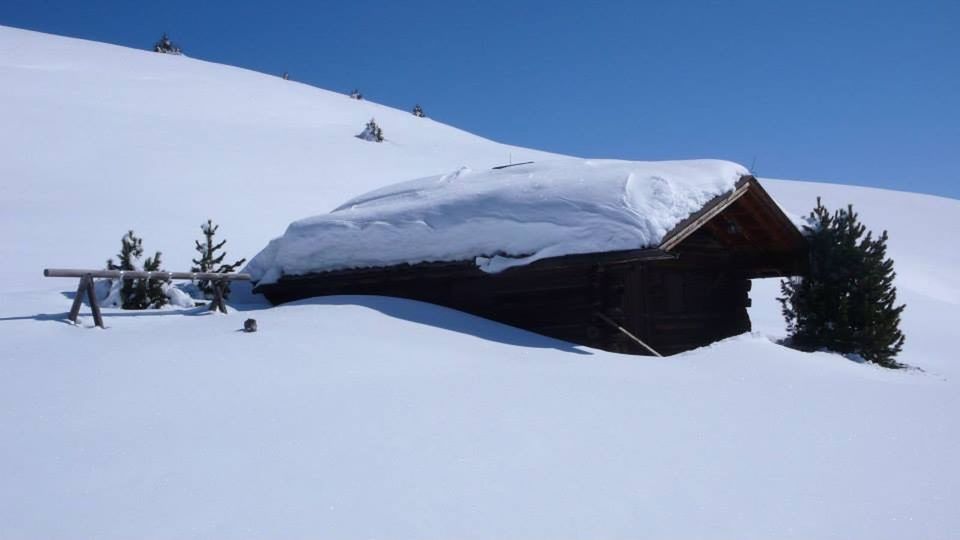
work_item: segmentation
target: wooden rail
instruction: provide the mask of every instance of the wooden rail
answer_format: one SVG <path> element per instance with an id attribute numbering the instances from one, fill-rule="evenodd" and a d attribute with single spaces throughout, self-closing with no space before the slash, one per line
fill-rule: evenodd
<path id="1" fill-rule="evenodd" d="M 105 270 L 59 269 L 44 269 L 43 273 L 45 277 L 66 277 L 81 278 L 88 275 L 94 278 L 127 279 L 141 279 L 162 280 L 166 281 L 178 279 L 183 280 L 201 280 L 224 281 L 251 280 L 251 275 L 243 273 L 213 273 L 195 272 L 139 271 Z"/>
<path id="2" fill-rule="evenodd" d="M 241 273 L 178 272 L 154 271 L 91 270 L 80 269 L 44 269 L 43 273 L 45 277 L 81 278 L 78 287 L 68 318 L 72 323 L 76 324 L 83 297 L 86 294 L 97 327 L 104 328 L 102 316 L 94 288 L 94 278 L 121 279 L 142 279 L 163 281 L 182 280 L 208 280 L 212 282 L 214 287 L 214 298 L 210 304 L 210 309 L 227 313 L 223 293 L 224 283 L 228 281 L 244 281 L 252 279 L 249 274 Z"/>

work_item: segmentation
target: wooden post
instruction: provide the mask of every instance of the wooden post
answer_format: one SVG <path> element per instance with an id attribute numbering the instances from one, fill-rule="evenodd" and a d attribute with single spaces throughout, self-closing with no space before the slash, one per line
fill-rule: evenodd
<path id="1" fill-rule="evenodd" d="M 105 328 L 102 317 L 96 294 L 94 282 L 92 276 L 88 275 L 85 278 L 87 287 L 88 299 L 94 319 L 95 325 L 101 328 Z"/>
<path id="2" fill-rule="evenodd" d="M 226 314 L 227 312 L 225 305 L 223 294 L 223 282 L 219 280 L 213 282 L 214 294 L 214 299 L 210 305 L 210 310 L 217 310 Z"/>
<path id="3" fill-rule="evenodd" d="M 84 294 L 86 294 L 86 276 L 80 278 L 77 290 L 69 313 L 68 318 L 73 324 L 77 324 L 77 321 Z"/>
<path id="4" fill-rule="evenodd" d="M 92 312 L 96 327 L 105 328 L 102 317 L 95 290 L 94 280 L 90 274 L 85 274 L 80 280 L 76 294 L 67 319 L 76 325 L 83 297 L 86 296 Z"/>

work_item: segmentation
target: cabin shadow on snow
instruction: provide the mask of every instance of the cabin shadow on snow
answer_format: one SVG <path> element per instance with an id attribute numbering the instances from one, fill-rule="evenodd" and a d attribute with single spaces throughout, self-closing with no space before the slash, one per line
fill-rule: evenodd
<path id="1" fill-rule="evenodd" d="M 472 336 L 489 341 L 521 347 L 551 349 L 583 355 L 593 355 L 590 351 L 577 348 L 575 344 L 545 336 L 487 319 L 441 306 L 414 300 L 381 296 L 343 295 L 318 297 L 296 301 L 287 305 L 317 305 L 344 306 L 348 305 L 365 307 L 379 312 L 390 317 Z"/>

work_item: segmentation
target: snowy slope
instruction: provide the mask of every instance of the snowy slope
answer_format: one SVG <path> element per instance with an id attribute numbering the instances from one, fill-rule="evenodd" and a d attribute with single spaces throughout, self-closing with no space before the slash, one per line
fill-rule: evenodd
<path id="1" fill-rule="evenodd" d="M 326 212 L 351 197 L 395 181 L 446 172 L 464 166 L 480 170 L 509 162 L 545 158 L 550 154 L 498 144 L 412 114 L 276 77 L 178 56 L 158 54 L 0 27 L 0 81 L 4 81 L 0 102 L 0 147 L 4 148 L 0 168 L 0 228 L 17 233 L 17 243 L 3 243 L 0 258 L 21 260 L 6 283 L 21 290 L 39 285 L 38 270 L 45 266 L 99 266 L 119 248 L 120 238 L 131 227 L 143 238 L 146 251 L 163 250 L 169 268 L 189 267 L 193 239 L 200 236 L 199 225 L 209 217 L 219 224 L 233 254 L 249 258 L 296 218 Z M 354 138 L 372 116 L 385 131 L 386 141 L 378 144 Z M 50 250 L 47 241 L 58 238 L 57 251 Z"/>
<path id="2" fill-rule="evenodd" d="M 960 421 L 960 371 L 954 355 L 960 296 L 954 277 L 959 258 L 960 201 L 866 188 L 773 180 L 762 182 L 790 213 L 804 215 L 820 194 L 830 207 L 853 202 L 869 227 L 890 229 L 908 342 L 900 360 L 925 370 L 889 371 L 823 353 L 804 354 L 777 346 L 767 336 L 781 334 L 773 282 L 757 282 L 752 313 L 757 332 L 666 359 L 628 357 L 576 347 L 434 306 L 383 298 L 334 297 L 271 308 L 239 293 L 229 316 L 181 309 L 136 313 L 108 310 L 104 331 L 62 323 L 73 281 L 39 278 L 42 266 L 101 266 L 130 226 L 144 236 L 147 249 L 164 249 L 170 269 L 186 267 L 200 222 L 209 216 L 222 223 L 232 256 L 250 256 L 294 219 L 322 212 L 375 187 L 467 166 L 479 170 L 512 159 L 545 159 L 545 154 L 500 145 L 410 114 L 235 68 L 0 27 L 0 254 L 4 258 L 0 302 L 0 538 L 394 538 L 954 538 L 960 535 Z M 374 115 L 389 139 L 380 145 L 353 138 Z M 261 331 L 250 336 L 236 330 L 252 315 Z"/>

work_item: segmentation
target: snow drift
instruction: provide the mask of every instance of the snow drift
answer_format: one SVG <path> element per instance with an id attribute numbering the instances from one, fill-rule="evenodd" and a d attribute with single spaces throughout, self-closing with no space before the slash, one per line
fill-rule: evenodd
<path id="1" fill-rule="evenodd" d="M 274 240 L 250 262 L 246 271 L 263 283 L 272 283 L 282 276 L 329 270 L 436 261 L 474 260 L 481 270 L 496 272 L 552 256 L 654 247 L 678 223 L 715 197 L 729 191 L 747 171 L 741 165 L 719 160 L 644 162 L 566 159 L 476 172 L 463 168 L 451 173 L 392 185 L 355 198 L 330 213 L 293 222 L 282 237 Z"/>

